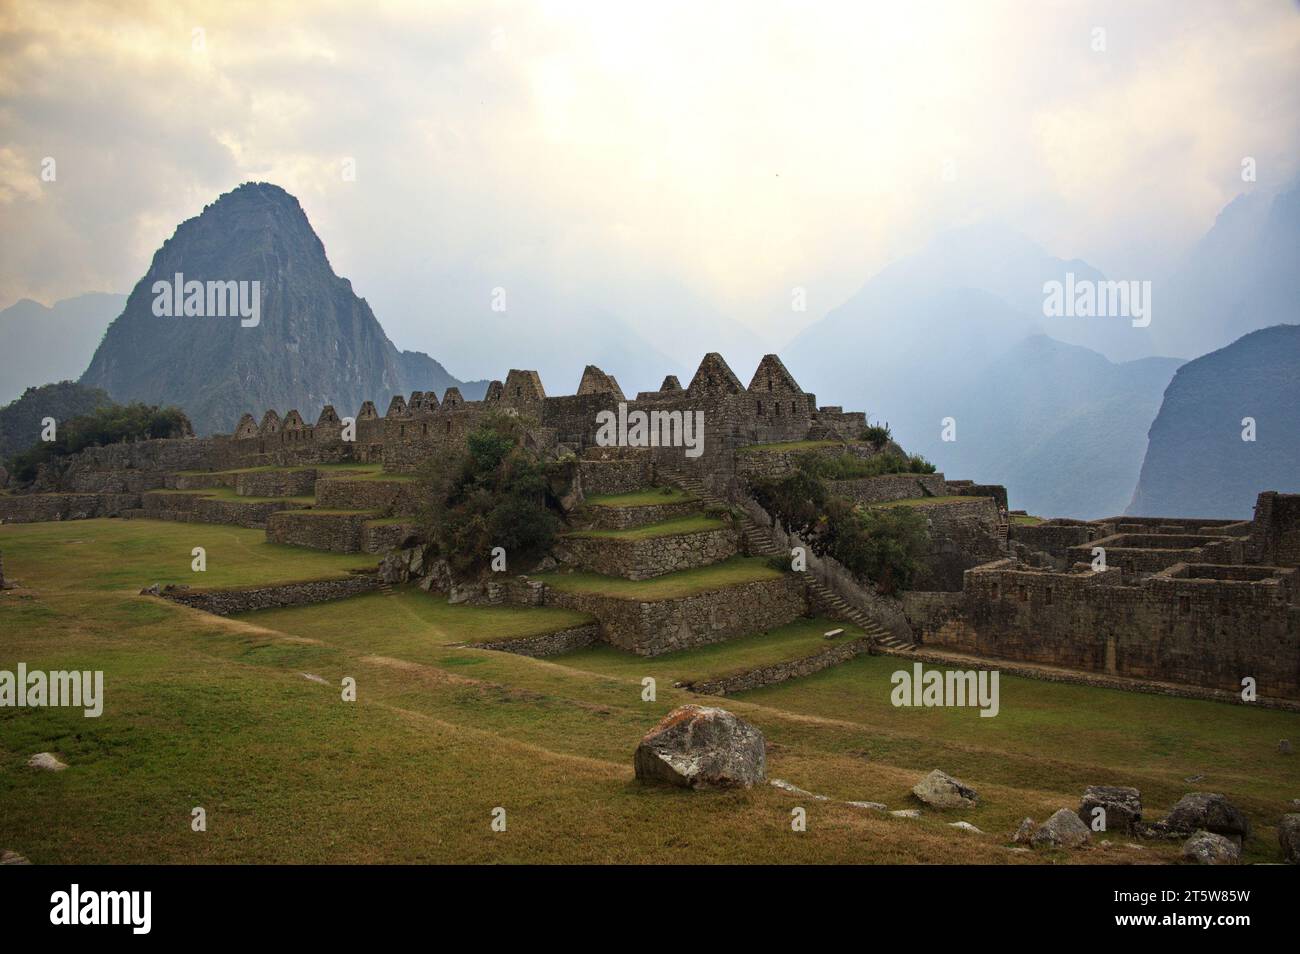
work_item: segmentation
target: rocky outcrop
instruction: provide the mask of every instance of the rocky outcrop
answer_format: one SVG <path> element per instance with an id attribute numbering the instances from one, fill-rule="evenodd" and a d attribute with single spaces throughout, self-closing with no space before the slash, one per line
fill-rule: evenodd
<path id="1" fill-rule="evenodd" d="M 1199 830 L 1183 844 L 1182 855 L 1184 860 L 1204 865 L 1213 865 L 1236 864 L 1240 859 L 1240 849 L 1237 843 L 1230 838 L 1204 830 Z"/>
<path id="2" fill-rule="evenodd" d="M 1083 823 L 1076 812 L 1064 808 L 1057 811 L 1035 830 L 1030 838 L 1030 843 L 1033 847 L 1076 848 L 1088 843 L 1091 838 L 1090 828 Z"/>
<path id="3" fill-rule="evenodd" d="M 1292 864 L 1300 864 L 1300 814 L 1290 813 L 1283 816 L 1279 822 L 1278 829 L 1278 839 L 1285 860 Z"/>
<path id="4" fill-rule="evenodd" d="M 662 782 L 681 787 L 696 788 L 718 788 L 749 787 L 765 780 L 765 739 L 757 728 L 724 709 L 686 705 L 673 710 L 642 739 L 635 752 L 634 761 L 636 778 L 643 782 Z"/>
<path id="5" fill-rule="evenodd" d="M 1103 808 L 1105 821 L 1102 831 L 1116 833 L 1130 833 L 1142 817 L 1141 795 L 1137 788 L 1118 786 L 1089 786 L 1085 791 L 1078 813 L 1080 820 L 1091 829 L 1097 808 Z"/>
<path id="6" fill-rule="evenodd" d="M 972 807 L 978 803 L 979 797 L 975 790 L 956 779 L 939 770 L 934 770 L 912 788 L 912 795 L 929 807 L 946 810 Z"/>
<path id="7" fill-rule="evenodd" d="M 1250 835 L 1250 823 L 1244 813 L 1229 802 L 1222 794 L 1208 793 L 1189 793 L 1179 800 L 1164 821 L 1164 826 L 1171 831 L 1182 832 L 1194 832 L 1203 830 L 1230 838 L 1239 843 Z"/>

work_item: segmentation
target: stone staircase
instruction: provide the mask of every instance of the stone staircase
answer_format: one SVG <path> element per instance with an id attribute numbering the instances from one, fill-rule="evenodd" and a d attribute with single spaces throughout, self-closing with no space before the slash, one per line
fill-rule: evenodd
<path id="1" fill-rule="evenodd" d="M 1004 552 L 1009 551 L 1010 546 L 1009 537 L 1009 513 L 1000 507 L 998 509 L 998 521 L 997 534 Z"/>
<path id="2" fill-rule="evenodd" d="M 849 603 L 822 583 L 811 572 L 799 571 L 806 581 L 812 597 L 837 617 L 851 622 L 862 630 L 873 644 L 897 651 L 910 650 L 915 644 L 892 633 L 867 613 Z M 670 482 L 701 500 L 705 505 L 731 509 L 731 504 L 713 492 L 703 480 L 680 471 L 659 466 L 659 473 Z M 762 526 L 741 509 L 741 533 L 751 554 L 767 557 L 780 556 L 785 552 L 776 546 L 769 529 Z"/>

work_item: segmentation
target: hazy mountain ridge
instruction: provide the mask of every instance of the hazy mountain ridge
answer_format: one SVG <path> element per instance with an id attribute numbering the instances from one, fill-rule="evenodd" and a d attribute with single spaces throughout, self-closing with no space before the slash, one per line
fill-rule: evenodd
<path id="1" fill-rule="evenodd" d="M 200 215 L 183 223 L 155 254 L 147 272 L 135 286 L 121 315 L 113 322 L 80 381 L 106 390 L 117 400 L 175 404 L 187 411 L 198 433 L 229 432 L 242 413 L 297 409 L 312 422 L 324 404 L 333 404 L 340 415 L 352 414 L 368 398 L 383 412 L 392 394 L 462 385 L 440 363 L 419 352 L 398 352 L 363 299 L 356 296 L 349 281 L 334 274 L 321 242 L 294 196 L 269 183 L 248 183 L 220 197 Z M 155 280 L 171 281 L 178 272 L 188 281 L 261 281 L 261 315 L 256 327 L 242 327 L 238 317 L 157 317 L 152 313 Z"/>
<path id="2" fill-rule="evenodd" d="M 120 314 L 127 300 L 125 295 L 105 293 L 88 293 L 59 301 L 48 307 L 30 299 L 22 299 L 0 312 L 0 404 L 17 399 L 27 388 L 78 378 L 85 369 L 110 322 Z"/>
<path id="3" fill-rule="evenodd" d="M 1249 333 L 1228 346 L 1184 364 L 1173 377 L 1149 432 L 1149 442 L 1133 499 L 1127 512 L 1134 515 L 1182 515 L 1212 518 L 1250 518 L 1258 491 L 1300 492 L 1300 325 L 1280 325 Z M 1244 418 L 1255 419 L 1255 441 L 1242 440 Z"/>

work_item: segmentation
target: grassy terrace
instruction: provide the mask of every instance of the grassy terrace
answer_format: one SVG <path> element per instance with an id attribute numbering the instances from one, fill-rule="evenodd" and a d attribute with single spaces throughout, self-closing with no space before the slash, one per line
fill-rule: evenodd
<path id="1" fill-rule="evenodd" d="M 586 572 L 540 574 L 532 577 L 563 592 L 593 594 L 628 600 L 649 602 L 678 598 L 745 583 L 779 578 L 783 573 L 771 567 L 765 559 L 758 557 L 735 557 L 709 566 L 666 574 L 649 580 L 633 581 Z"/>
<path id="2" fill-rule="evenodd" d="M 265 497 L 237 495 L 233 488 L 220 487 L 191 490 L 161 489 L 147 491 L 145 495 L 172 495 L 201 497 L 225 501 L 248 503 L 273 503 L 314 504 L 315 496 Z"/>
<path id="3" fill-rule="evenodd" d="M 351 475 L 347 474 L 330 475 L 326 474 L 322 479 L 356 480 L 371 481 L 409 483 L 419 480 L 418 475 L 410 473 L 393 473 L 380 470 L 369 470 L 364 473 Z"/>
<path id="4" fill-rule="evenodd" d="M 382 463 L 330 463 L 326 464 L 285 466 L 266 465 L 217 471 L 199 470 L 186 470 L 176 472 L 182 476 L 196 476 L 275 472 L 297 472 L 305 470 L 313 470 L 325 473 L 356 471 L 362 473 L 376 473 L 382 471 Z"/>
<path id="5" fill-rule="evenodd" d="M 238 617 L 258 626 L 272 628 L 285 633 L 336 640 L 364 651 L 432 663 L 444 658 L 436 650 L 455 645 L 525 637 L 556 631 L 591 622 L 585 614 L 553 607 L 477 606 L 448 604 L 445 599 L 407 585 L 392 595 L 373 593 L 346 600 L 311 606 L 264 610 Z"/>
<path id="6" fill-rule="evenodd" d="M 596 648 L 542 661 L 455 644 L 548 629 L 571 619 L 529 608 L 451 606 L 413 588 L 226 620 L 135 594 L 151 581 L 192 583 L 190 548 L 208 548 L 207 586 L 309 578 L 375 562 L 376 558 L 269 545 L 258 530 L 146 521 L 96 520 L 0 526 L 6 573 L 25 587 L 0 594 L 0 668 L 104 670 L 105 712 L 96 720 L 68 708 L 0 708 L 0 845 L 42 863 L 634 862 L 1116 864 L 1176 861 L 1180 843 L 1146 842 L 1139 852 L 1115 836 L 1108 851 L 1010 853 L 1005 846 L 1018 818 L 1076 806 L 1087 784 L 1131 784 L 1141 789 L 1147 817 L 1160 818 L 1185 791 L 1221 791 L 1248 813 L 1256 830 L 1246 844 L 1246 861 L 1279 861 L 1275 823 L 1298 793 L 1296 759 L 1276 753 L 1277 739 L 1300 737 L 1300 714 L 1003 677 L 998 717 L 980 718 L 976 709 L 900 709 L 890 705 L 890 675 L 908 661 L 864 656 L 820 674 L 726 699 L 725 706 L 761 729 L 769 743 L 768 774 L 837 799 L 873 800 L 907 808 L 909 787 L 934 767 L 951 772 L 981 792 L 977 808 L 907 820 L 776 791 L 686 792 L 635 784 L 631 756 L 642 735 L 677 704 L 705 701 L 673 687 L 671 679 L 715 674 L 821 645 L 818 622 L 648 660 Z M 42 750 L 57 753 L 71 768 L 55 775 L 24 768 L 27 757 Z M 208 832 L 192 834 L 189 810 L 200 803 L 208 810 Z M 338 686 L 344 675 L 357 679 L 357 702 L 341 703 Z M 508 808 L 509 832 L 489 831 L 494 806 Z M 808 831 L 791 834 L 790 808 L 807 808 Z M 657 676 L 657 701 L 642 701 L 644 676 Z M 974 836 L 946 826 L 960 817 L 987 833 Z"/>
<path id="7" fill-rule="evenodd" d="M 570 532 L 566 536 L 630 541 L 650 539 L 722 529 L 725 525 L 722 520 L 701 515 L 697 515 L 621 530 L 585 530 Z"/>
<path id="8" fill-rule="evenodd" d="M 908 498 L 863 505 L 872 508 L 905 507 L 920 507 L 973 502 L 979 500 L 985 500 L 992 499 L 972 496 L 947 495 L 941 496 L 914 498 Z"/>
<path id="9" fill-rule="evenodd" d="M 669 487 L 649 488 L 624 494 L 587 496 L 584 505 L 600 507 L 632 507 L 680 503 L 696 500 L 695 497 L 677 488 Z"/>
<path id="10" fill-rule="evenodd" d="M 723 677 L 807 656 L 844 643 L 863 634 L 853 625 L 821 618 L 796 620 L 776 629 L 691 650 L 671 653 L 649 658 L 639 657 L 603 644 L 566 654 L 561 659 L 563 665 L 581 670 L 639 680 L 646 675 L 654 676 L 660 683 L 671 684 L 676 681 L 697 681 Z M 845 630 L 841 636 L 828 640 L 823 634 L 838 628 Z"/>
<path id="11" fill-rule="evenodd" d="M 1043 523 L 1044 519 L 1040 517 L 1029 515 L 1013 515 L 1009 516 L 1011 524 L 1025 526 L 1035 526 Z"/>
<path id="12" fill-rule="evenodd" d="M 798 441 L 753 444 L 739 448 L 738 453 L 775 453 L 794 452 L 833 447 L 848 447 L 850 442 L 830 440 L 802 440 Z"/>
<path id="13" fill-rule="evenodd" d="M 31 585 L 94 593 L 119 589 L 132 595 L 153 582 L 209 587 L 229 587 L 347 576 L 350 570 L 374 568 L 379 558 L 370 554 L 342 554 L 267 543 L 264 531 L 201 523 L 176 523 L 167 521 L 98 519 L 1 526 L 0 537 L 7 573 Z M 207 570 L 202 574 L 191 571 L 192 548 L 205 547 Z M 86 610 L 93 616 L 95 611 L 92 604 Z"/>

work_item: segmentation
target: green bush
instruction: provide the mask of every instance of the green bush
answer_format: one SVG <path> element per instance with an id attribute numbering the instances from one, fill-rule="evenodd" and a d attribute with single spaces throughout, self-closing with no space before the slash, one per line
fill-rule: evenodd
<path id="1" fill-rule="evenodd" d="M 79 452 L 91 446 L 101 446 L 126 441 L 169 438 L 192 434 L 192 427 L 186 415 L 178 408 L 133 403 L 126 405 L 112 404 L 60 423 L 56 429 L 56 439 L 52 441 L 37 441 L 28 450 L 16 455 L 11 462 L 10 471 L 19 482 L 27 483 L 35 478 L 39 466 Z"/>
<path id="2" fill-rule="evenodd" d="M 751 486 L 751 492 L 762 507 L 780 521 L 786 530 L 802 538 L 816 555 L 832 557 L 860 579 L 869 580 L 882 592 L 891 593 L 908 588 L 924 566 L 924 556 L 928 547 L 926 522 L 924 516 L 909 508 L 889 508 L 877 510 L 861 510 L 845 499 L 829 493 L 821 479 L 800 468 L 782 477 L 757 480 Z"/>
<path id="3" fill-rule="evenodd" d="M 917 454 L 907 457 L 891 452 L 880 454 L 867 458 L 862 458 L 846 452 L 835 456 L 830 456 L 807 453 L 797 455 L 795 462 L 797 468 L 813 477 L 828 480 L 856 479 L 891 474 L 927 474 L 935 472 L 936 467 Z"/>
<path id="4" fill-rule="evenodd" d="M 887 425 L 874 424 L 866 427 L 863 432 L 861 438 L 865 442 L 870 444 L 877 450 L 883 448 L 892 438 L 892 433 Z"/>
<path id="5" fill-rule="evenodd" d="M 429 462 L 420 478 L 425 503 L 420 520 L 427 538 L 436 545 L 455 575 L 464 578 L 482 573 L 489 568 L 493 547 L 504 547 L 510 562 L 542 554 L 551 547 L 561 525 L 553 482 L 564 463 L 548 464 L 524 446 L 525 425 L 517 418 L 502 414 L 489 416 L 468 436 L 463 450 L 438 456 Z"/>

